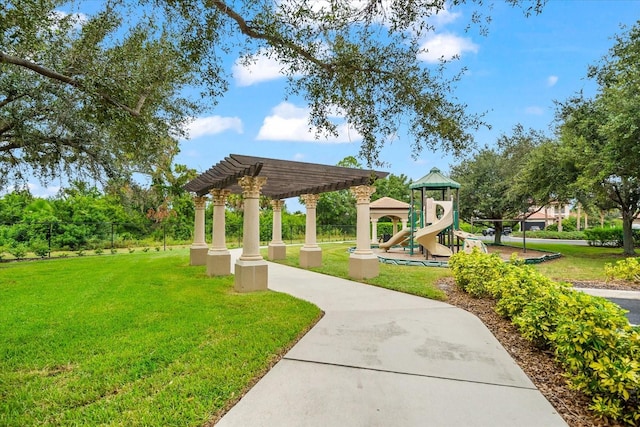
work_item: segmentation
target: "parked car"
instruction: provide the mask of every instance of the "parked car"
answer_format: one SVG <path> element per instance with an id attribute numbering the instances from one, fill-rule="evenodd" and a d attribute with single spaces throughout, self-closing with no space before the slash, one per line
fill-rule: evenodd
<path id="1" fill-rule="evenodd" d="M 482 231 L 482 235 L 485 236 L 493 236 L 495 233 L 495 229 L 490 227 L 483 230 Z"/>
<path id="2" fill-rule="evenodd" d="M 506 236 L 507 236 L 512 233 L 512 227 L 509 227 L 507 226 L 503 228 L 502 234 Z"/>
<path id="3" fill-rule="evenodd" d="M 532 226 L 529 229 L 529 231 L 540 231 L 540 227 L 538 226 L 534 226 L 536 225 Z"/>

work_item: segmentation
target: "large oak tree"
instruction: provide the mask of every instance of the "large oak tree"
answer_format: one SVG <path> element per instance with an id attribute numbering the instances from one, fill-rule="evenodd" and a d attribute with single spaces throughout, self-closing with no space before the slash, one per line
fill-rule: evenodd
<path id="1" fill-rule="evenodd" d="M 289 81 L 286 95 L 299 95 L 309 103 L 312 123 L 322 133 L 336 132 L 331 116 L 339 110 L 363 138 L 360 155 L 370 167 L 377 162 L 379 150 L 389 138 L 408 128 L 414 152 L 435 147 L 454 153 L 472 144 L 472 131 L 482 124 L 481 117 L 469 115 L 452 94 L 457 76 L 446 78 L 444 66 L 428 67 L 418 59 L 424 35 L 434 31 L 431 18 L 466 1 L 420 0 L 415 1 L 393 0 L 254 0 L 250 1 L 192 0 L 108 0 L 104 2 L 41 0 L 0 0 L 0 185 L 34 171 L 43 181 L 61 175 L 82 173 L 115 177 L 136 170 L 147 172 L 158 154 L 176 149 L 176 139 L 186 120 L 198 112 L 198 106 L 181 95 L 183 87 L 197 83 L 210 106 L 226 91 L 230 72 L 223 67 L 225 55 L 238 54 L 248 63 L 261 54 L 277 59 Z M 481 23 L 488 5 L 470 0 L 477 5 L 469 24 Z M 540 9 L 545 1 L 524 2 L 526 14 Z M 520 0 L 509 0 L 511 4 L 518 5 Z M 87 4 L 98 11 L 88 12 Z"/>

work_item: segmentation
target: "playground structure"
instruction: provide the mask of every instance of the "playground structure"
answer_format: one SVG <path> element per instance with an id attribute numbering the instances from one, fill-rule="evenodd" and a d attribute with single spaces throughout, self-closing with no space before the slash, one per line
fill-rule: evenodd
<path id="1" fill-rule="evenodd" d="M 388 240 L 379 244 L 379 248 L 387 252 L 395 246 L 402 246 L 404 251 L 409 250 L 409 256 L 413 256 L 415 251 L 421 251 L 426 258 L 448 257 L 461 248 L 466 252 L 472 251 L 474 247 L 486 253 L 488 249 L 476 235 L 459 230 L 458 193 L 460 184 L 443 175 L 437 168 L 432 168 L 430 173 L 411 185 L 410 221 L 409 226 L 396 233 Z M 426 197 L 435 193 L 441 193 L 441 200 L 436 200 L 432 197 Z M 419 190 L 420 197 L 416 201 L 415 190 Z M 451 193 L 455 189 L 455 196 Z"/>

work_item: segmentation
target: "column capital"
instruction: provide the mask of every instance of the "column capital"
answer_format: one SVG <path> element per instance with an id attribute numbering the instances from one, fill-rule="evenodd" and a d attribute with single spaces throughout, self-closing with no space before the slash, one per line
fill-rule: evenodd
<path id="1" fill-rule="evenodd" d="M 270 202 L 274 212 L 276 212 L 281 211 L 284 205 L 284 200 L 271 200 L 271 202 Z"/>
<path id="2" fill-rule="evenodd" d="M 319 200 L 319 194 L 302 194 L 300 197 L 303 201 L 307 209 L 311 209 L 316 208 L 318 200 Z"/>
<path id="3" fill-rule="evenodd" d="M 238 184 L 242 187 L 243 191 L 243 196 L 246 198 L 259 198 L 262 186 L 266 183 L 267 179 L 266 177 L 258 177 L 244 176 L 238 179 Z"/>
<path id="4" fill-rule="evenodd" d="M 205 196 L 194 196 L 193 199 L 194 204 L 196 209 L 204 209 L 206 203 L 207 197 Z"/>
<path id="5" fill-rule="evenodd" d="M 353 186 L 349 189 L 355 198 L 358 204 L 365 203 L 370 203 L 370 198 L 373 193 L 375 193 L 376 188 L 372 186 L 364 185 L 357 186 Z"/>
<path id="6" fill-rule="evenodd" d="M 224 189 L 220 189 L 214 188 L 209 191 L 212 197 L 213 204 L 216 205 L 221 206 L 219 205 L 224 205 L 229 194 L 231 193 L 230 190 Z"/>

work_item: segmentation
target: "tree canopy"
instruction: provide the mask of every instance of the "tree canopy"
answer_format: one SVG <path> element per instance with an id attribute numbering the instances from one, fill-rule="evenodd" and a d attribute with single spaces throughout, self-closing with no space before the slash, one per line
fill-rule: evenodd
<path id="1" fill-rule="evenodd" d="M 261 0 L 253 1 L 155 0 L 90 2 L 51 0 L 2 0 L 0 7 L 0 186 L 34 172 L 43 182 L 60 175 L 121 176 L 136 171 L 148 172 L 158 154 L 175 151 L 184 124 L 207 104 L 212 106 L 228 87 L 229 71 L 224 68 L 223 56 L 234 53 L 248 63 L 263 55 L 277 59 L 289 81 L 286 95 L 299 95 L 309 103 L 312 123 L 322 133 L 336 133 L 336 124 L 330 119 L 338 110 L 363 138 L 360 154 L 369 167 L 378 162 L 378 152 L 385 142 L 406 127 L 413 139 L 414 154 L 433 147 L 456 153 L 472 144 L 472 131 L 483 124 L 481 117 L 469 114 L 453 95 L 453 85 L 459 76 L 445 77 L 444 66 L 430 68 L 419 62 L 421 36 L 435 29 L 430 19 L 447 9 L 445 1 L 365 1 Z M 206 98 L 189 100 L 182 93 L 187 84 L 199 87 Z M 478 24 L 491 16 L 482 13 L 488 7 L 479 0 L 470 24 Z M 541 10 L 544 0 L 522 2 L 526 13 Z M 455 6 L 466 2 L 462 0 L 450 3 Z M 520 0 L 509 0 L 519 6 Z"/>
<path id="2" fill-rule="evenodd" d="M 558 155 L 554 163 L 563 162 L 562 168 L 568 177 L 566 184 L 581 198 L 590 198 L 602 205 L 611 203 L 620 209 L 623 221 L 624 247 L 625 254 L 634 254 L 632 231 L 632 222 L 640 212 L 640 129 L 640 38 L 640 22 L 633 27 L 615 38 L 615 44 L 600 62 L 590 68 L 588 76 L 595 79 L 599 87 L 594 99 L 586 99 L 581 95 L 574 97 L 559 105 L 558 117 L 560 121 L 560 138 Z"/>
<path id="3" fill-rule="evenodd" d="M 496 220 L 513 219 L 522 215 L 526 215 L 530 207 L 536 204 L 529 191 L 528 185 L 516 186 L 517 178 L 524 170 L 528 157 L 534 149 L 548 140 L 546 136 L 534 130 L 526 130 L 520 125 L 515 125 L 511 135 L 504 134 L 499 137 L 495 147 L 485 147 L 481 149 L 469 159 L 465 159 L 451 168 L 451 178 L 461 184 L 460 193 L 460 213 L 462 218 L 468 221 L 472 219 L 476 220 L 489 219 Z M 496 229 L 495 242 L 500 244 L 503 227 L 502 222 L 489 223 Z M 546 201 L 540 206 L 547 205 Z"/>

